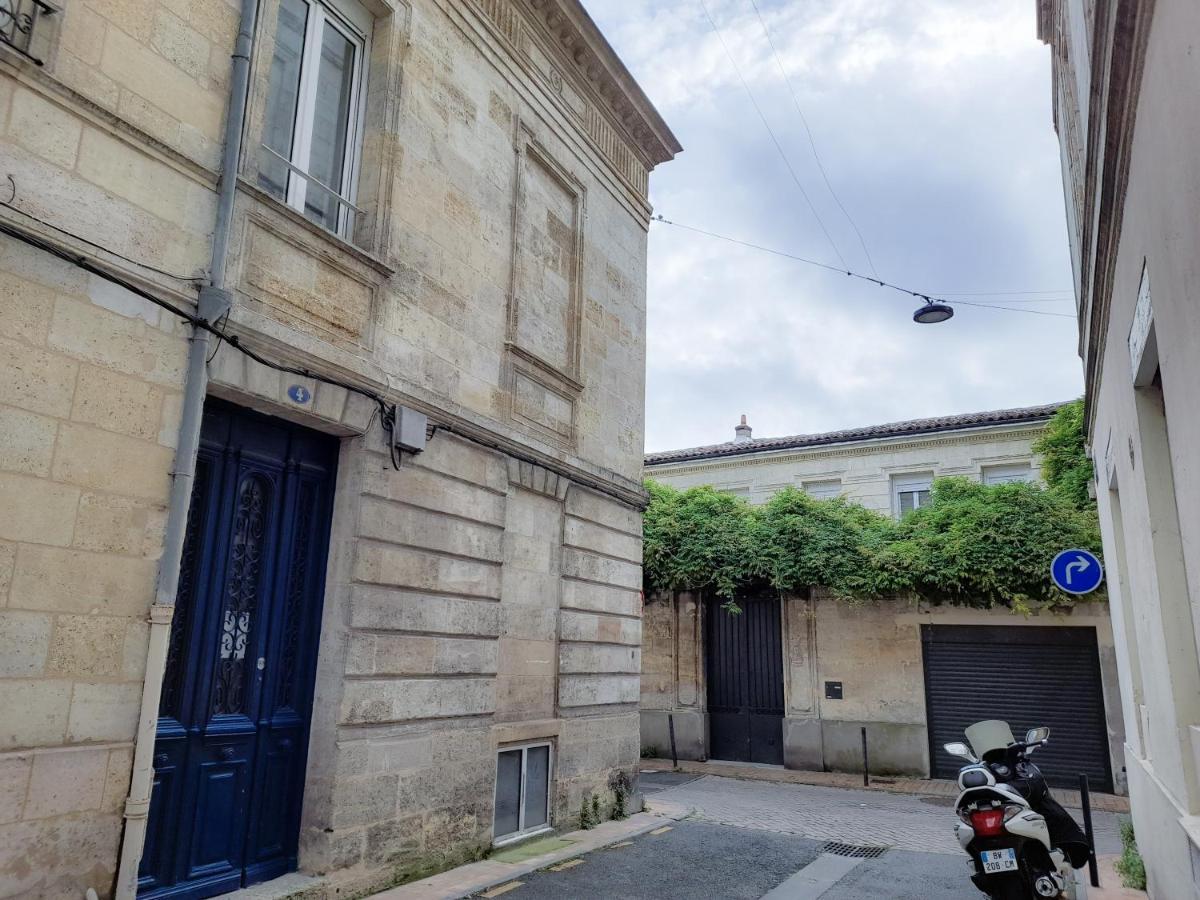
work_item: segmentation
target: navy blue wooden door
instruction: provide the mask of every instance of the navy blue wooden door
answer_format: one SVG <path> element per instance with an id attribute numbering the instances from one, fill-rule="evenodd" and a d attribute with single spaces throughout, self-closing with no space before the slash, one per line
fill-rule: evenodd
<path id="1" fill-rule="evenodd" d="M 206 407 L 160 708 L 154 756 L 155 777 L 138 891 L 144 897 L 206 898 L 295 869 L 336 454 L 336 441 L 291 424 L 210 400 Z"/>

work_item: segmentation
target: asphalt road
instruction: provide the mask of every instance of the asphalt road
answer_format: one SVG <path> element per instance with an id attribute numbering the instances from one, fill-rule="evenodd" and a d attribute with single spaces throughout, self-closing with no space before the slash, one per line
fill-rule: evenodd
<path id="1" fill-rule="evenodd" d="M 522 884 L 502 894 L 504 900 L 738 900 L 757 900 L 819 858 L 824 842 L 785 834 L 685 820 L 661 835 L 645 834 L 628 845 L 596 851 L 583 857 L 584 862 L 560 871 L 545 870 L 520 878 Z M 861 861 L 834 885 L 825 891 L 795 896 L 820 896 L 821 900 L 862 900 L 878 898 L 893 900 L 961 900 L 981 897 L 967 881 L 965 858 L 890 850 L 880 858 Z"/>
<path id="2" fill-rule="evenodd" d="M 588 853 L 556 871 L 544 870 L 520 877 L 518 884 L 494 896 L 509 900 L 737 900 L 949 900 L 983 900 L 969 881 L 967 858 L 952 839 L 952 799 L 904 796 L 794 785 L 771 784 L 668 772 L 642 773 L 641 790 L 651 798 L 659 792 L 678 806 L 694 808 L 695 814 L 658 834 L 647 833 L 623 844 Z M 853 859 L 839 854 L 829 841 L 890 848 L 875 858 Z M 1098 845 L 1119 847 L 1116 815 L 1098 815 Z"/>

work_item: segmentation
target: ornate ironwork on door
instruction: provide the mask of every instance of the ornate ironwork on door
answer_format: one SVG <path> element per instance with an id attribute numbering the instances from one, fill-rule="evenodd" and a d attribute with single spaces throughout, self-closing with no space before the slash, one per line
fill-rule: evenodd
<path id="1" fill-rule="evenodd" d="M 38 27 L 42 18 L 58 12 L 54 7 L 40 0 L 0 0 L 0 44 L 11 49 L 40 66 L 44 63 L 35 54 L 35 37 L 40 34 Z"/>
<path id="2" fill-rule="evenodd" d="M 256 619 L 261 582 L 263 547 L 266 527 L 265 516 L 270 490 L 264 476 L 255 474 L 244 478 L 239 488 L 230 555 L 230 573 L 227 580 L 226 601 L 222 614 L 218 661 L 216 667 L 212 695 L 212 715 L 243 713 L 245 708 L 246 656 L 252 626 Z"/>

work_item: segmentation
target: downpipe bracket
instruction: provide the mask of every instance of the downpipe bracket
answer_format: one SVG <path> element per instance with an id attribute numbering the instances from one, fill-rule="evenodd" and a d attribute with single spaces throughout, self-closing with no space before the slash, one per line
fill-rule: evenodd
<path id="1" fill-rule="evenodd" d="M 200 318 L 211 325 L 229 312 L 232 307 L 233 297 L 232 291 L 211 285 L 205 285 L 200 288 L 197 312 Z"/>

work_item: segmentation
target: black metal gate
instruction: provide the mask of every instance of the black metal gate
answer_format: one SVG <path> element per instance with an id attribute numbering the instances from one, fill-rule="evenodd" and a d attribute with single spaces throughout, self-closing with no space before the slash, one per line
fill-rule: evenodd
<path id="1" fill-rule="evenodd" d="M 783 764 L 782 723 L 784 708 L 781 620 L 780 600 L 776 597 L 738 601 L 743 611 L 739 614 L 728 612 L 717 603 L 708 604 L 706 619 L 707 698 L 709 722 L 709 758 L 772 764 Z"/>
<path id="2" fill-rule="evenodd" d="M 1051 729 L 1050 742 L 1033 757 L 1051 785 L 1077 787 L 1079 773 L 1086 773 L 1094 790 L 1112 791 L 1112 774 L 1095 628 L 1046 626 L 922 626 L 922 633 L 927 710 L 933 777 L 955 778 L 962 762 L 943 751 L 944 743 L 964 740 L 963 728 L 980 720 L 997 719 L 1007 721 L 1019 740 L 1029 728 L 1045 725 Z"/>

